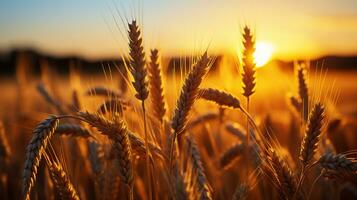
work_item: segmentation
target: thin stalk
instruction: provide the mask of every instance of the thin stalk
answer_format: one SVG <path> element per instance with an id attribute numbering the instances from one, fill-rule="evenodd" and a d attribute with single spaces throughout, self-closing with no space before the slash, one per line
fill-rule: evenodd
<path id="1" fill-rule="evenodd" d="M 249 118 L 247 115 L 246 120 L 247 120 L 246 129 L 246 144 L 245 157 L 248 158 L 249 158 L 249 153 L 250 141 L 250 137 L 249 122 Z M 246 99 L 247 106 L 246 104 L 247 113 L 249 113 L 249 104 L 250 100 L 248 95 Z M 249 174 L 249 162 L 247 162 L 246 174 Z"/>
<path id="2" fill-rule="evenodd" d="M 300 174 L 298 183 L 294 196 L 293 194 L 293 199 L 295 199 L 297 194 L 298 194 L 299 191 L 305 178 L 305 174 L 307 173 L 307 169 L 304 167 L 303 167 Z"/>
<path id="3" fill-rule="evenodd" d="M 133 185 L 131 185 L 129 191 L 129 200 L 134 200 L 133 187 Z"/>
<path id="4" fill-rule="evenodd" d="M 151 181 L 150 164 L 150 152 L 148 142 L 148 137 L 147 128 L 146 117 L 145 102 L 143 99 L 142 102 L 143 117 L 144 125 L 144 130 L 145 138 L 146 162 L 146 168 L 148 179 L 148 184 L 149 200 L 152 200 L 152 188 Z"/>
<path id="5" fill-rule="evenodd" d="M 177 135 L 175 131 L 174 134 L 174 136 L 171 141 L 170 147 L 169 162 L 169 170 L 170 174 L 172 174 L 173 164 L 173 159 L 174 147 Z"/>
<path id="6" fill-rule="evenodd" d="M 250 139 L 249 123 L 249 118 L 247 115 L 247 119 L 246 130 L 247 132 L 246 137 L 246 141 L 247 147 L 249 147 Z M 249 97 L 246 98 L 247 102 L 246 109 L 247 113 L 249 113 L 249 104 L 250 100 Z"/>
<path id="7" fill-rule="evenodd" d="M 318 164 L 318 161 L 316 161 L 310 165 L 306 167 L 304 166 L 301 171 L 299 181 L 294 195 L 292 199 L 295 199 L 298 193 L 299 192 L 302 185 L 304 181 L 306 176 L 312 167 L 313 167 Z"/>
<path id="8" fill-rule="evenodd" d="M 319 175 L 314 181 L 312 185 L 308 194 L 307 200 L 309 200 L 311 196 L 313 189 L 319 179 L 322 177 L 323 173 L 320 173 Z"/>

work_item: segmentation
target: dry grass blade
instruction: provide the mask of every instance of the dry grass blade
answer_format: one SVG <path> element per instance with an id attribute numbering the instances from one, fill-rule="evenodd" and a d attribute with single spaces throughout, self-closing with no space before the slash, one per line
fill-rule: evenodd
<path id="1" fill-rule="evenodd" d="M 47 146 L 51 138 L 54 133 L 59 121 L 55 116 L 51 116 L 39 124 L 37 126 L 33 131 L 33 135 L 29 144 L 26 149 L 26 159 L 23 174 L 23 191 L 24 199 L 29 199 L 31 190 L 34 185 L 36 181 L 36 176 L 40 161 Z"/>
<path id="2" fill-rule="evenodd" d="M 320 157 L 319 161 L 318 161 L 321 166 L 325 169 L 331 170 L 342 171 L 357 172 L 357 163 L 356 159 L 347 158 L 346 155 L 342 154 L 338 154 L 334 155 L 333 153 L 327 153 Z"/>
<path id="3" fill-rule="evenodd" d="M 202 98 L 206 100 L 215 102 L 216 103 L 221 106 L 223 106 L 240 109 L 241 107 L 239 99 L 230 94 L 216 89 L 209 88 L 199 89 L 199 94 L 200 98 Z"/>
<path id="4" fill-rule="evenodd" d="M 114 122 L 106 120 L 105 118 L 96 114 L 91 114 L 87 112 L 79 112 L 78 114 L 81 118 L 92 126 L 98 129 L 102 134 L 107 136 L 112 141 L 113 149 L 115 150 L 117 158 L 120 164 L 120 173 L 121 181 L 127 185 L 130 189 L 130 198 L 132 198 L 132 191 L 134 175 L 133 176 L 132 155 L 131 147 L 128 135 L 128 131 L 124 122 L 120 119 L 115 120 Z"/>
<path id="5" fill-rule="evenodd" d="M 141 33 L 141 32 L 135 20 L 133 20 L 131 24 L 128 24 L 129 29 L 128 32 L 129 40 L 130 54 L 129 52 L 130 58 L 130 64 L 129 69 L 134 79 L 133 85 L 137 93 L 135 94 L 136 98 L 142 101 L 143 101 L 147 98 L 149 93 L 148 89 L 147 72 L 145 57 L 145 55 L 142 42 Z"/>
<path id="6" fill-rule="evenodd" d="M 198 148 L 198 147 L 192 136 L 188 136 L 186 141 L 187 141 L 189 155 L 191 159 L 192 165 L 192 167 L 195 173 L 197 173 L 196 178 L 197 178 L 196 182 L 198 187 L 199 195 L 199 199 L 203 200 L 207 200 L 212 199 L 212 195 L 211 188 L 206 177 Z"/>
<path id="7" fill-rule="evenodd" d="M 244 48 L 243 52 L 242 63 L 243 68 L 242 81 L 244 85 L 243 88 L 243 95 L 248 98 L 254 93 L 255 85 L 255 71 L 256 65 L 254 61 L 254 57 L 253 55 L 255 51 L 255 41 L 251 32 L 250 28 L 247 26 L 245 26 L 243 32 L 243 44 Z"/>
<path id="8" fill-rule="evenodd" d="M 59 195 L 61 199 L 72 200 L 78 200 L 80 199 L 73 185 L 69 179 L 66 173 L 62 167 L 61 164 L 57 163 L 50 163 L 48 167 L 50 172 L 50 176 L 55 185 L 56 191 Z"/>
<path id="9" fill-rule="evenodd" d="M 149 70 L 150 90 L 150 94 L 152 98 L 153 107 L 152 108 L 156 116 L 161 123 L 162 123 L 166 112 L 166 105 L 164 95 L 164 93 L 162 75 L 162 71 L 159 60 L 159 54 L 157 49 L 152 49 L 154 50 L 151 50 Z"/>
<path id="10" fill-rule="evenodd" d="M 208 71 L 209 65 L 209 59 L 207 56 L 207 52 L 205 52 L 199 59 L 190 72 L 187 77 L 182 88 L 179 98 L 178 98 L 172 120 L 172 127 L 174 131 L 176 136 L 180 135 L 185 129 L 187 122 L 187 118 L 192 107 L 199 93 L 199 87 L 204 77 Z"/>
<path id="11" fill-rule="evenodd" d="M 220 165 L 221 168 L 225 168 L 229 165 L 239 156 L 243 154 L 245 149 L 245 145 L 242 143 L 237 143 L 239 144 L 235 144 L 226 150 L 221 156 L 219 161 Z"/>
<path id="12" fill-rule="evenodd" d="M 61 135 L 72 136 L 77 137 L 81 137 L 86 138 L 91 137 L 90 131 L 85 128 L 77 124 L 72 124 L 68 123 L 66 124 L 62 124 L 58 126 L 57 127 L 55 131 L 56 134 Z"/>
<path id="13" fill-rule="evenodd" d="M 307 126 L 303 140 L 301 147 L 300 155 L 299 157 L 304 166 L 306 166 L 310 163 L 314 156 L 317 149 L 319 140 L 321 133 L 321 128 L 323 123 L 324 115 L 324 108 L 322 104 L 318 103 L 314 106 L 314 107 L 310 114 Z"/>

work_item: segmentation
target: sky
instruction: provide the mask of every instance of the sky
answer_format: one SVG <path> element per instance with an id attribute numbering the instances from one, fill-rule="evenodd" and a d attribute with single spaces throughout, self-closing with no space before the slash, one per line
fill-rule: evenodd
<path id="1" fill-rule="evenodd" d="M 208 48 L 212 53 L 239 52 L 241 48 L 241 30 L 244 25 L 248 25 L 254 30 L 257 42 L 270 43 L 274 48 L 274 56 L 281 59 L 314 58 L 325 55 L 357 55 L 357 0 L 273 0 L 269 1 L 247 0 L 155 0 L 65 0 L 58 1 L 40 0 L 0 0 L 0 50 L 4 51 L 16 47 L 31 47 L 46 53 L 58 55 L 77 55 L 89 58 L 118 57 L 127 51 L 126 38 L 126 22 L 136 18 L 142 26 L 144 34 L 144 44 L 147 49 L 157 47 L 165 54 L 174 55 L 185 55 Z"/>

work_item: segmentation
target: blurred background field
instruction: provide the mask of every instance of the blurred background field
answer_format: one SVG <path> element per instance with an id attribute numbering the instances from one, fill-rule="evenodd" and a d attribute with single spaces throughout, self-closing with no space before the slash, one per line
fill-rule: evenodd
<path id="1" fill-rule="evenodd" d="M 200 88 L 216 88 L 230 93 L 240 99 L 244 109 L 247 103 L 242 93 L 242 27 L 246 25 L 252 27 L 255 42 L 256 84 L 249 111 L 262 132 L 272 137 L 283 148 L 279 155 L 286 161 L 296 175 L 299 171 L 299 153 L 304 125 L 288 99 L 292 95 L 297 96 L 299 86 L 296 71 L 298 66 L 305 66 L 310 99 L 310 110 L 315 103 L 321 100 L 326 108 L 326 120 L 323 125 L 322 141 L 315 157 L 322 155 L 326 149 L 325 142 L 331 142 L 336 154 L 357 150 L 357 1 L 344 0 L 339 3 L 333 0 L 303 1 L 275 1 L 268 5 L 263 1 L 191 1 L 165 1 L 161 0 L 145 1 L 75 1 L 48 2 L 36 0 L 31 3 L 16 1 L 0 2 L 0 28 L 2 32 L 0 39 L 0 117 L 12 154 L 6 173 L 0 174 L 4 199 L 18 199 L 21 188 L 21 179 L 26 150 L 34 127 L 49 115 L 60 114 L 53 104 L 59 103 L 69 114 L 75 115 L 74 103 L 78 100 L 83 110 L 96 111 L 110 96 L 99 97 L 88 93 L 88 89 L 99 86 L 113 90 L 129 103 L 122 117 L 130 130 L 137 131 L 139 136 L 144 137 L 140 103 L 135 97 L 135 91 L 131 83 L 132 79 L 125 67 L 128 57 L 127 23 L 136 17 L 143 32 L 144 48 L 148 62 L 150 49 L 159 48 L 163 75 L 165 100 L 168 105 L 165 120 L 170 123 L 184 80 L 198 56 L 208 49 L 208 54 L 214 59 L 211 67 Z M 242 164 L 249 160 L 242 155 L 233 161 L 234 165 L 220 167 L 219 158 L 228 147 L 241 141 L 227 131 L 227 125 L 235 124 L 246 125 L 246 117 L 237 110 L 223 108 L 199 99 L 195 104 L 188 118 L 190 122 L 212 112 L 216 118 L 189 127 L 187 132 L 192 132 L 197 140 L 207 178 L 213 189 L 213 199 L 230 199 L 239 183 L 253 181 L 249 199 L 277 199 L 280 190 L 271 190 L 275 186 L 267 184 L 269 180 L 259 177 L 257 170 L 248 177 L 242 169 Z M 54 153 L 66 167 L 66 171 L 82 199 L 94 199 L 99 196 L 96 177 L 91 169 L 88 144 L 92 140 L 57 136 L 48 152 Z M 311 199 L 356 199 L 357 175 L 355 171 L 352 181 L 326 183 L 325 179 L 319 180 Z M 33 199 L 55 199 L 53 185 L 46 174 L 45 167 L 43 163 L 39 171 L 39 180 L 32 193 Z M 134 192 L 135 199 L 147 199 L 146 182 L 144 163 L 139 156 L 134 159 L 137 174 Z M 115 167 L 111 160 L 111 146 L 107 139 L 99 138 L 98 144 L 106 148 L 106 179 Z M 152 103 L 148 100 L 148 124 L 151 135 L 158 130 Z M 166 190 L 167 185 L 163 183 L 157 190 L 164 200 L 174 195 Z M 38 90 L 42 85 L 57 102 L 53 103 Z M 180 166 L 182 174 L 187 179 L 195 178 L 184 166 Z M 313 175 L 318 175 L 315 170 L 307 180 L 306 191 L 311 188 Z M 164 172 L 167 168 L 161 163 L 157 166 Z M 97 199 L 110 199 L 109 195 Z M 169 134 L 162 130 L 165 139 Z M 113 189 L 105 184 L 104 189 Z M 90 130 L 98 136 L 98 131 Z M 265 190 L 273 191 L 267 195 Z M 162 145 L 163 151 L 168 146 Z"/>

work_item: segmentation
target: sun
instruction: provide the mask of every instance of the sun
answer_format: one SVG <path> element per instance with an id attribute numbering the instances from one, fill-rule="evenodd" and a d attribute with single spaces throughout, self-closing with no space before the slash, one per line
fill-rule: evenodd
<path id="1" fill-rule="evenodd" d="M 274 52 L 274 48 L 272 44 L 268 42 L 266 42 L 258 41 L 256 44 L 256 49 L 253 55 L 254 56 L 254 60 L 256 64 L 256 67 L 263 67 L 271 58 Z"/>

